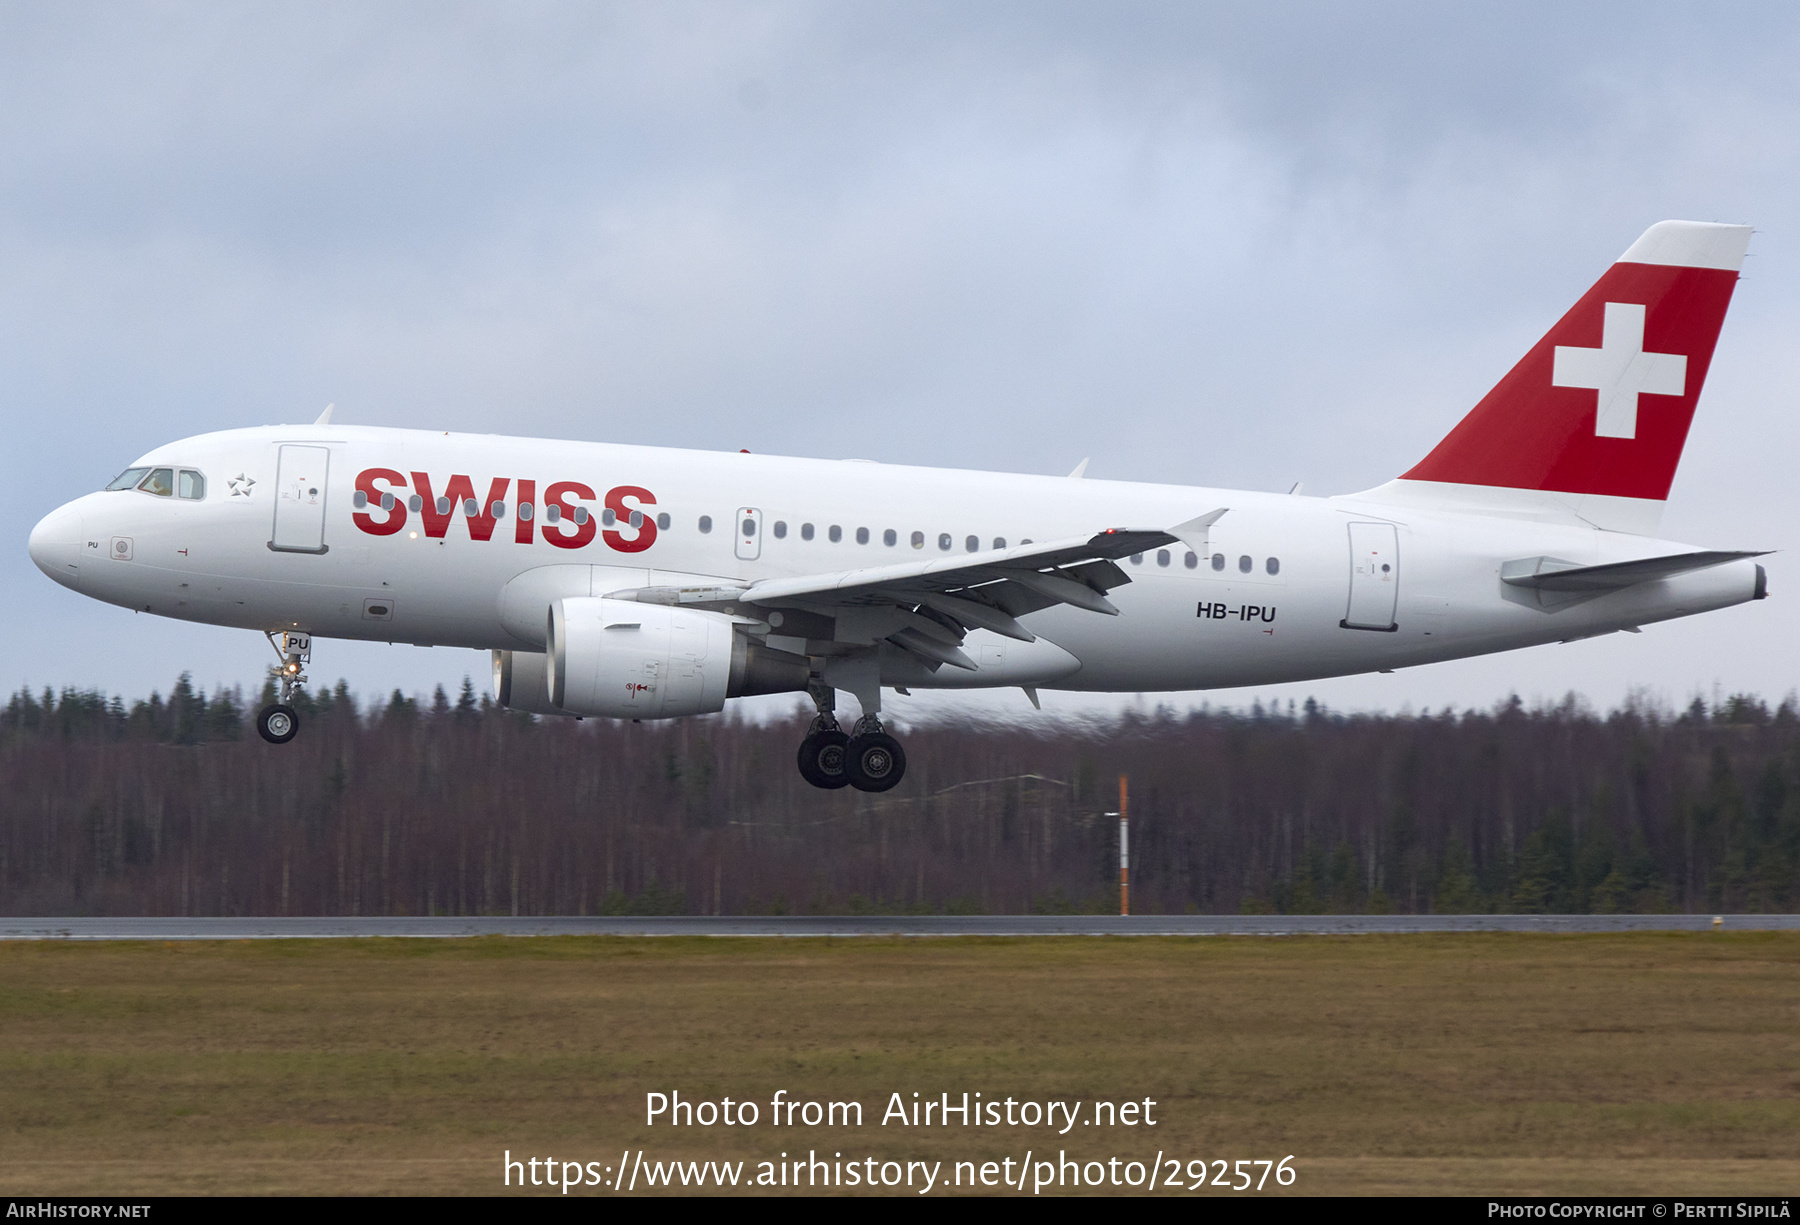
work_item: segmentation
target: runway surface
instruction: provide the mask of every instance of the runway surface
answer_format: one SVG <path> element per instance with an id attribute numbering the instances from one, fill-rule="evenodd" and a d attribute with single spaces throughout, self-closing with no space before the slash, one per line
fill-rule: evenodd
<path id="1" fill-rule="evenodd" d="M 1800 930 L 1800 914 L 1710 916 L 1706 915 L 1214 916 L 1208 915 L 1061 916 L 1055 915 L 1004 916 L 526 917 L 0 918 L 0 940 L 138 940 L 157 941 L 397 937 L 430 938 L 579 935 L 764 937 L 947 936 L 1148 936 L 1358 934 L 1481 932 L 1605 933 L 1635 931 Z"/>

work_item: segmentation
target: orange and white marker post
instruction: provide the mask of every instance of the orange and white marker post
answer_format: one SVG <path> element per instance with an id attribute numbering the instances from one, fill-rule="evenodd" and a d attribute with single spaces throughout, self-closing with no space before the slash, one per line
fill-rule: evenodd
<path id="1" fill-rule="evenodd" d="M 1120 916 L 1129 916 L 1128 891 L 1128 869 L 1129 863 L 1128 840 L 1128 776 L 1121 774 L 1119 781 L 1119 852 L 1120 874 Z"/>

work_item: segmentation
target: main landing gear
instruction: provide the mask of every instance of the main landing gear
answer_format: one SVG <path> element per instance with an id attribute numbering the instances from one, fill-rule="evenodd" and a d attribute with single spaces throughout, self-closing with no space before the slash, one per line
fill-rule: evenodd
<path id="1" fill-rule="evenodd" d="M 270 744 L 286 744 L 296 736 L 299 724 L 297 713 L 291 702 L 294 689 L 309 679 L 300 670 L 310 659 L 310 635 L 293 632 L 281 633 L 279 643 L 275 634 L 271 632 L 266 634 L 279 659 L 279 697 L 277 702 L 263 707 L 259 712 L 256 721 L 257 732 Z"/>
<path id="2" fill-rule="evenodd" d="M 809 784 L 822 789 L 836 789 L 848 785 L 867 792 L 883 792 L 897 785 L 904 776 L 906 766 L 905 753 L 896 739 L 886 733 L 877 714 L 866 714 L 857 720 L 848 736 L 841 729 L 831 707 L 832 691 L 813 694 L 820 709 L 796 755 L 799 772 Z"/>
<path id="3" fill-rule="evenodd" d="M 800 774 L 809 784 L 822 789 L 837 789 L 851 783 L 846 771 L 846 749 L 850 740 L 828 711 L 816 717 L 798 750 L 797 763 Z"/>

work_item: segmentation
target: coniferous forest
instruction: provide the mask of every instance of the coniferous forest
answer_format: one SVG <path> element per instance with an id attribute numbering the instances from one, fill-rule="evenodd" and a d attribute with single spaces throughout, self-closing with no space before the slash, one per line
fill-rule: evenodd
<path id="1" fill-rule="evenodd" d="M 664 723 L 540 720 L 496 708 L 465 681 L 460 696 L 358 703 L 344 685 L 300 699 L 303 733 L 286 747 L 264 745 L 251 728 L 246 694 L 197 692 L 184 675 L 168 696 L 133 702 L 77 691 L 15 694 L 0 715 L 0 911 L 13 915 L 219 915 L 1004 912 L 1117 910 L 1116 778 L 1130 775 L 1134 912 L 1773 912 L 1800 904 L 1800 711 L 1744 695 L 1675 712 L 1640 704 L 1598 715 L 1573 698 L 1556 707 L 1413 715 L 1339 715 L 1318 707 L 1126 716 L 1110 721 L 924 725 L 907 729 L 908 777 L 891 793 L 815 792 L 791 764 L 804 721 L 749 722 L 729 715 Z"/>

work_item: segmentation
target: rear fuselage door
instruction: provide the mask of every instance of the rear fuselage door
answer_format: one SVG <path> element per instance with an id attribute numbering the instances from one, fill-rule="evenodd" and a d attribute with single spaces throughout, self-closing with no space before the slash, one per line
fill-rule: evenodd
<path id="1" fill-rule="evenodd" d="M 738 508 L 734 529 L 736 541 L 736 557 L 741 560 L 755 560 L 759 558 L 763 524 L 761 510 L 754 508 Z"/>
<path id="2" fill-rule="evenodd" d="M 1348 525 L 1351 567 L 1348 606 L 1341 627 L 1391 632 L 1398 629 L 1395 619 L 1398 587 L 1397 528 L 1391 523 L 1353 522 Z"/>
<path id="3" fill-rule="evenodd" d="M 328 551 L 323 539 L 324 532 L 329 448 L 304 445 L 281 445 L 278 462 L 273 533 L 269 546 L 272 550 L 320 554 Z"/>

